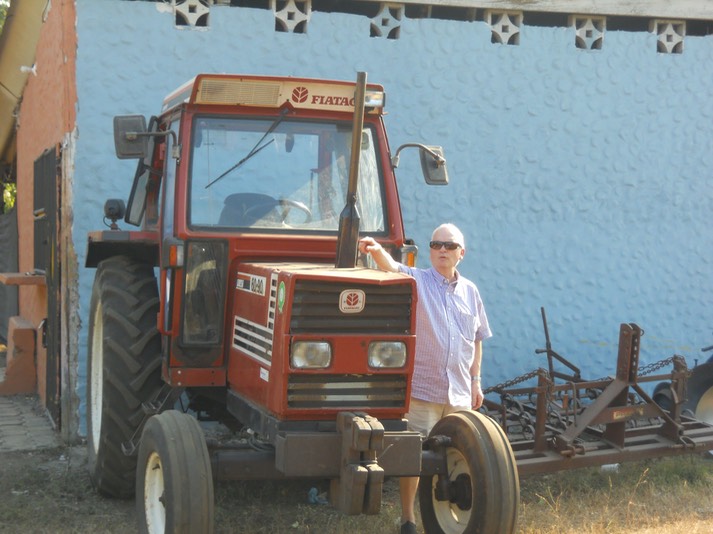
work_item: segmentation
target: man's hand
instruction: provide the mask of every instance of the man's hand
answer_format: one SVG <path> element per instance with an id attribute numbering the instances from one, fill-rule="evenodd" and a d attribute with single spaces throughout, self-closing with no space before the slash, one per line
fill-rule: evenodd
<path id="1" fill-rule="evenodd" d="M 370 254 L 377 266 L 383 271 L 398 272 L 399 268 L 399 264 L 384 250 L 382 246 L 371 237 L 363 237 L 358 244 L 359 251 L 364 254 Z"/>
<path id="2" fill-rule="evenodd" d="M 368 254 L 379 250 L 382 247 L 371 237 L 364 237 L 359 241 L 358 246 L 359 250 L 364 254 Z"/>
<path id="3" fill-rule="evenodd" d="M 471 387 L 472 399 L 472 409 L 475 410 L 479 409 L 482 405 L 484 397 L 481 387 L 480 382 L 474 382 Z"/>

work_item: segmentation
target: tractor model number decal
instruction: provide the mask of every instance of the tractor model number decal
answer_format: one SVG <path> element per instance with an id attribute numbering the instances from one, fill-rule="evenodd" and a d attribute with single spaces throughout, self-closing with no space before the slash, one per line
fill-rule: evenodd
<path id="1" fill-rule="evenodd" d="M 359 313 L 365 308 L 366 296 L 364 291 L 357 289 L 348 289 L 341 292 L 339 299 L 339 308 L 341 312 L 346 314 L 351 313 Z"/>
<path id="2" fill-rule="evenodd" d="M 261 296 L 265 296 L 266 288 L 266 277 L 258 276 L 246 273 L 238 272 L 236 283 L 236 289 L 250 292 Z"/>
<path id="3" fill-rule="evenodd" d="M 276 300 L 277 274 L 272 272 L 269 294 L 268 305 L 264 324 L 259 324 L 244 317 L 234 316 L 233 348 L 241 351 L 266 366 L 271 366 L 274 337 Z M 255 276 L 250 276 L 244 273 L 238 273 L 238 285 L 241 279 L 246 286 L 244 290 L 251 291 L 249 283 L 254 279 L 264 284 L 266 278 Z M 261 367 L 260 378 L 265 381 L 269 381 L 269 372 Z"/>

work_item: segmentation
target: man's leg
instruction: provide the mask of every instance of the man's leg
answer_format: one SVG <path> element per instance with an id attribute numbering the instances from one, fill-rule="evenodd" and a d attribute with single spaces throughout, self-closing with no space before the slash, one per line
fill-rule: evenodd
<path id="1" fill-rule="evenodd" d="M 409 411 L 406 415 L 409 429 L 420 433 L 426 439 L 431 429 L 442 416 L 445 405 L 436 404 L 412 398 Z M 401 532 L 406 533 L 415 533 L 415 502 L 418 489 L 419 477 L 402 477 L 399 482 L 400 486 L 400 494 L 402 510 L 401 520 L 402 526 Z"/>
<path id="2" fill-rule="evenodd" d="M 400 493 L 402 512 L 401 519 L 401 523 L 411 522 L 415 524 L 415 499 L 418 488 L 419 478 L 417 477 L 402 477 L 399 482 L 400 484 Z"/>

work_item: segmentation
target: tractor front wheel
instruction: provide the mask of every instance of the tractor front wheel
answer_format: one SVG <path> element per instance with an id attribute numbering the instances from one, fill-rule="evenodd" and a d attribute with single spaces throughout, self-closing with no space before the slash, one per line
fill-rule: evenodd
<path id="1" fill-rule="evenodd" d="M 419 494 L 420 509 L 425 532 L 429 534 L 510 534 L 515 532 L 519 505 L 519 483 L 514 456 L 506 436 L 498 425 L 488 417 L 475 411 L 462 411 L 447 415 L 434 426 L 429 437 L 444 436 L 449 439 L 445 451 L 448 474 L 421 476 Z M 446 477 L 445 482 L 438 477 Z"/>
<path id="2" fill-rule="evenodd" d="M 178 534 L 213 533 L 214 491 L 210 460 L 203 433 L 196 419 L 186 414 L 173 410 L 169 410 L 149 418 L 143 430 L 137 464 L 136 501 L 139 520 L 139 531 L 143 534 L 155 534 L 167 532 Z"/>

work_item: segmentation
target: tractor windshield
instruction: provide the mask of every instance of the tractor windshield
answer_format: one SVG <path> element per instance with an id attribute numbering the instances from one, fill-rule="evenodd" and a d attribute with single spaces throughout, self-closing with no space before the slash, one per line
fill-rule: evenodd
<path id="1" fill-rule="evenodd" d="M 188 222 L 190 226 L 221 231 L 232 229 L 264 231 L 333 233 L 337 231 L 339 215 L 346 202 L 351 143 L 351 124 L 329 122 L 243 118 L 210 116 L 197 118 L 192 137 Z M 385 231 L 385 222 L 382 181 L 374 133 L 367 125 L 362 132 L 357 200 L 361 231 L 376 233 Z"/>

